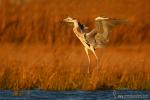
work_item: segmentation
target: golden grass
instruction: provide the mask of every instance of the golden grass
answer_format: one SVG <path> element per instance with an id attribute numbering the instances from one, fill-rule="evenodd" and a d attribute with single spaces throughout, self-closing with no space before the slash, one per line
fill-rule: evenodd
<path id="1" fill-rule="evenodd" d="M 150 57 L 149 59 L 150 53 L 148 52 L 150 49 L 149 42 L 150 44 L 150 29 L 149 31 L 150 23 L 150 17 L 149 13 L 150 11 L 149 0 L 144 0 L 140 1 L 134 0 L 104 0 L 106 1 L 98 0 L 72 0 L 74 1 L 66 0 L 61 1 L 59 0 L 29 0 L 29 2 L 24 1 L 25 2 L 10 2 L 10 0 L 0 0 L 0 70 L 0 89 L 25 89 L 38 88 L 54 90 L 59 90 L 82 89 L 86 90 L 105 89 L 120 89 L 124 88 L 135 89 L 150 89 Z M 67 25 L 62 23 L 62 19 L 69 15 L 78 18 L 82 22 L 88 25 L 91 29 L 94 25 L 94 18 L 100 15 L 104 15 L 116 18 L 126 19 L 129 20 L 129 24 L 124 26 L 120 26 L 116 28 L 110 36 L 110 42 L 108 48 L 105 48 L 97 50 L 98 56 L 100 57 L 99 70 L 96 69 L 96 63 L 94 58 L 91 54 L 92 60 L 92 64 L 90 68 L 90 74 L 87 74 L 87 70 L 88 62 L 85 52 L 79 41 L 75 36 L 72 31 L 71 27 Z"/>
<path id="2" fill-rule="evenodd" d="M 40 0 L 36 1 L 32 0 L 28 0 L 31 2 L 24 3 L 18 4 L 8 2 L 11 0 L 0 0 L 3 1 L 0 6 L 0 41 L 2 42 L 25 43 L 47 43 L 51 44 L 55 43 L 57 44 L 61 43 L 65 44 L 74 43 L 79 43 L 78 41 L 72 33 L 72 31 L 71 26 L 69 29 L 69 26 L 62 23 L 63 18 L 67 17 L 68 15 L 72 17 L 74 17 L 78 19 L 82 22 L 86 24 L 90 27 L 90 30 L 94 25 L 94 18 L 101 15 L 104 15 L 109 17 L 125 19 L 129 21 L 129 25 L 121 26 L 114 30 L 110 40 L 110 44 L 114 44 L 116 45 L 126 43 L 126 44 L 130 43 L 134 43 L 149 42 L 150 34 L 149 35 L 150 31 L 149 29 L 150 25 L 150 13 L 149 0 L 144 0 L 140 1 L 134 0 L 128 0 L 124 1 L 120 0 L 107 0 L 103 1 L 99 0 L 95 1 L 91 0 L 72 0 L 74 1 L 66 0 L 61 1 L 59 0 Z"/>
<path id="3" fill-rule="evenodd" d="M 104 89 L 120 89 L 124 88 L 135 89 L 150 89 L 150 75 L 149 71 L 150 61 L 149 57 L 150 55 L 147 51 L 150 50 L 149 45 L 137 46 L 131 46 L 125 47 L 127 46 L 115 47 L 104 48 L 96 51 L 100 57 L 100 61 L 98 71 L 96 68 L 96 62 L 93 56 L 91 55 L 92 60 L 92 64 L 90 68 L 90 75 L 87 72 L 88 61 L 84 50 L 80 45 L 76 48 L 73 46 L 67 47 L 69 46 L 64 46 L 61 48 L 55 49 L 57 48 L 52 48 L 48 46 L 30 46 L 26 45 L 17 47 L 9 44 L 1 45 L 0 52 L 0 56 L 1 54 L 0 61 L 0 89 L 22 89 L 26 88 L 29 89 L 34 88 L 38 88 L 54 90 L 58 90 L 81 89 L 87 90 Z"/>

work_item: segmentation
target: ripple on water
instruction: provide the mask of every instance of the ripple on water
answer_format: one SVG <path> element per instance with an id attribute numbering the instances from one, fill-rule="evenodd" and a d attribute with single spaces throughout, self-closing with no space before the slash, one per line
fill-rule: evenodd
<path id="1" fill-rule="evenodd" d="M 150 91 L 141 91 L 123 90 L 109 90 L 99 91 L 101 90 L 95 91 L 83 91 L 79 90 L 69 91 L 49 91 L 37 89 L 33 90 L 26 90 L 18 91 L 4 90 L 0 90 L 0 100 L 114 100 L 118 99 L 131 100 L 129 99 L 135 100 L 139 99 L 146 100 L 150 100 Z"/>

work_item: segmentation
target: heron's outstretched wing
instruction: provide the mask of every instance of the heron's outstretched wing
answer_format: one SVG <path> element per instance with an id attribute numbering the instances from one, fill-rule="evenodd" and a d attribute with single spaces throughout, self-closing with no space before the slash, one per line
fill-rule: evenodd
<path id="1" fill-rule="evenodd" d="M 110 32 L 111 32 L 114 27 L 118 25 L 125 24 L 127 24 L 128 21 L 126 20 L 114 19 L 110 19 L 103 22 L 106 23 L 107 31 Z"/>
<path id="2" fill-rule="evenodd" d="M 86 40 L 87 43 L 94 46 L 95 44 L 95 36 L 97 33 L 96 29 L 94 29 L 88 33 L 85 33 L 84 36 Z"/>
<path id="3" fill-rule="evenodd" d="M 100 36 L 103 36 L 105 40 L 107 40 L 109 36 L 109 33 L 111 33 L 114 27 L 118 25 L 127 23 L 127 21 L 126 20 L 112 19 L 99 20 L 101 19 L 97 20 L 95 20 L 96 24 L 97 35 L 96 33 L 95 38 L 97 41 L 100 40 L 99 37 L 103 38 Z"/>
<path id="4" fill-rule="evenodd" d="M 125 23 L 128 21 L 115 19 L 111 19 L 107 18 L 109 19 L 103 19 L 105 20 L 100 19 L 96 19 L 95 22 L 95 29 L 90 32 L 86 34 L 87 40 L 88 42 L 89 40 L 89 43 L 93 44 L 99 47 L 102 47 L 100 46 L 106 44 L 109 40 L 109 33 L 113 31 L 112 30 L 114 27 L 123 23 Z"/>
<path id="5" fill-rule="evenodd" d="M 104 29 L 104 25 L 105 23 L 101 20 L 95 20 L 95 30 L 94 28 L 91 32 L 84 34 L 86 35 L 86 39 L 89 43 L 89 44 L 94 46 L 98 44 L 101 45 L 99 44 L 103 44 L 101 43 L 105 40 L 104 39 L 103 35 L 105 30 Z"/>

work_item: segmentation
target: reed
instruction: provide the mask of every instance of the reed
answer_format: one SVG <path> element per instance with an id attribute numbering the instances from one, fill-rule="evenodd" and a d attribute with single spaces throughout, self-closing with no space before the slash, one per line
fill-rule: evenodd
<path id="1" fill-rule="evenodd" d="M 150 74 L 149 70 L 150 62 L 150 58 L 149 60 L 150 53 L 146 52 L 146 51 L 150 50 L 149 45 L 140 46 L 130 46 L 132 47 L 126 46 L 114 47 L 104 48 L 96 51 L 100 59 L 99 66 L 96 70 L 96 61 L 92 55 L 90 55 L 92 59 L 92 64 L 90 68 L 90 74 L 87 73 L 88 60 L 84 51 L 81 46 L 77 47 L 73 46 L 64 45 L 63 48 L 52 49 L 48 44 L 48 46 L 30 45 L 26 45 L 18 46 L 10 44 L 1 45 L 0 52 L 1 57 L 0 58 L 0 89 L 27 89 L 38 88 L 52 90 L 60 90 L 81 89 L 85 90 L 108 89 L 122 89 L 126 88 L 131 89 L 150 89 Z"/>
<path id="2" fill-rule="evenodd" d="M 90 27 L 89 30 L 94 26 L 94 18 L 98 16 L 104 15 L 109 17 L 116 18 L 124 19 L 128 20 L 128 24 L 124 26 L 119 27 L 114 30 L 110 37 L 110 44 L 116 45 L 134 43 L 132 44 L 137 44 L 143 42 L 149 42 L 150 34 L 150 29 L 149 31 L 150 23 L 150 18 L 149 14 L 150 10 L 149 4 L 149 0 L 145 0 L 137 2 L 136 0 L 128 0 L 124 1 L 120 0 L 113 1 L 109 0 L 102 1 L 100 0 L 95 1 L 89 0 L 79 0 L 81 1 L 75 0 L 72 1 L 66 0 L 61 1 L 57 0 L 27 0 L 29 1 L 23 0 L 15 0 L 12 2 L 14 0 L 1 0 L 0 9 L 0 42 L 7 42 L 19 44 L 24 43 L 35 43 L 52 44 L 57 43 L 55 44 L 63 43 L 61 44 L 79 43 L 72 32 L 71 27 L 61 22 L 64 18 L 68 16 L 74 17 L 78 19 Z M 16 1 L 21 1 L 19 2 Z"/>
<path id="3" fill-rule="evenodd" d="M 0 89 L 12 89 L 16 90 L 21 89 L 27 89 L 38 88 L 50 90 L 64 90 L 81 89 L 85 90 L 108 89 L 120 89 L 124 88 L 135 89 L 150 89 L 150 65 L 149 52 L 150 48 L 149 44 L 150 32 L 149 28 L 150 26 L 150 18 L 149 13 L 150 11 L 149 0 L 144 0 L 140 1 L 134 0 L 104 0 L 106 1 L 98 0 L 94 1 L 90 0 L 73 0 L 75 1 L 65 0 L 62 1 L 58 0 L 22 0 L 22 2 L 18 0 L 0 0 L 0 70 Z M 84 50 L 79 41 L 72 32 L 71 26 L 62 23 L 63 18 L 67 17 L 68 15 L 80 19 L 80 21 L 88 25 L 90 30 L 94 25 L 94 18 L 101 15 L 109 16 L 115 18 L 127 19 L 130 23 L 117 27 L 110 36 L 110 42 L 108 48 L 100 49 L 96 51 L 100 59 L 99 66 L 96 70 L 96 63 L 94 58 L 91 54 L 92 60 L 92 64 L 90 68 L 90 75 L 87 72 L 88 61 Z"/>

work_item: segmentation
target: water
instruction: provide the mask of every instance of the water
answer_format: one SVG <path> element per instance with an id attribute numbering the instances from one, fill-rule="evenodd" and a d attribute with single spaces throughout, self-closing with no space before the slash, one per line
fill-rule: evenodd
<path id="1" fill-rule="evenodd" d="M 49 91 L 37 89 L 33 90 L 29 90 L 17 91 L 17 92 L 9 90 L 0 90 L 0 100 L 150 100 L 150 91 L 141 91 L 123 90 L 107 90 L 101 91 L 103 90 L 93 91 L 82 91 L 78 90 L 74 91 Z"/>

